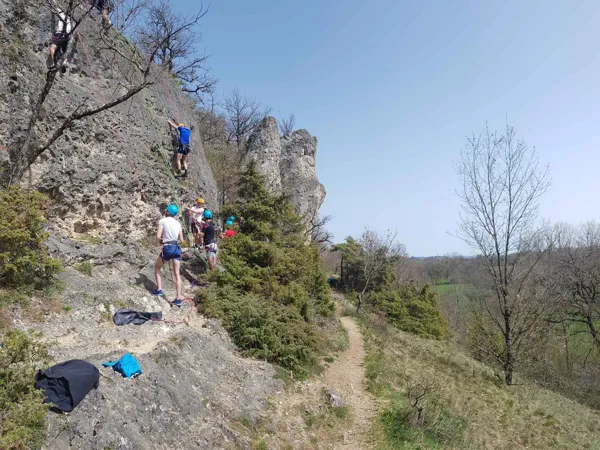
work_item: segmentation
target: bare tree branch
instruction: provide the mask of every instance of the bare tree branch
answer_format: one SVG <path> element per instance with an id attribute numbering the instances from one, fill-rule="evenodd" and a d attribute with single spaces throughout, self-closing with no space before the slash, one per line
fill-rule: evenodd
<path id="1" fill-rule="evenodd" d="M 295 129 L 295 123 L 296 119 L 294 114 L 290 114 L 287 118 L 284 118 L 280 119 L 279 124 L 279 128 L 280 134 L 285 135 L 292 133 Z"/>
<path id="2" fill-rule="evenodd" d="M 462 202 L 458 235 L 483 256 L 482 262 L 493 283 L 497 310 L 488 307 L 488 299 L 484 299 L 486 313 L 503 335 L 504 345 L 502 366 L 507 384 L 512 384 L 516 350 L 525 336 L 533 329 L 547 306 L 530 286 L 530 280 L 549 247 L 541 241 L 545 226 L 536 224 L 539 199 L 550 187 L 549 169 L 539 166 L 535 149 L 530 150 L 524 141 L 517 139 L 514 129 L 507 125 L 502 133 L 491 132 L 487 126 L 480 135 L 469 137 L 456 169 L 462 184 L 456 194 Z"/>

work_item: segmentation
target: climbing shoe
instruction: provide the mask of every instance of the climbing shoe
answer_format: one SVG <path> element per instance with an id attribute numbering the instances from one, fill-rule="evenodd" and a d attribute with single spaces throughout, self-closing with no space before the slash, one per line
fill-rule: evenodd
<path id="1" fill-rule="evenodd" d="M 181 307 L 182 305 L 182 301 L 180 299 L 176 299 L 169 303 L 173 306 L 176 306 Z"/>
<path id="2" fill-rule="evenodd" d="M 56 64 L 52 63 L 52 64 L 48 66 L 48 70 L 49 72 L 53 72 L 57 70 L 57 68 Z"/>
<path id="3" fill-rule="evenodd" d="M 163 295 L 163 291 L 161 290 L 154 290 L 152 293 L 152 295 L 159 296 Z"/>
<path id="4" fill-rule="evenodd" d="M 182 175 L 185 179 L 188 175 L 187 169 L 186 169 L 183 174 L 184 175 Z"/>

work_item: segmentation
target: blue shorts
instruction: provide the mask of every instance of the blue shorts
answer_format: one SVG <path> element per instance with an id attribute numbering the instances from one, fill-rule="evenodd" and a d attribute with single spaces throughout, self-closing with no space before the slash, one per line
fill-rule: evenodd
<path id="1" fill-rule="evenodd" d="M 164 245 L 161 252 L 160 257 L 165 263 L 171 260 L 176 260 L 180 261 L 182 254 L 181 249 L 179 245 L 173 244 L 168 245 Z"/>

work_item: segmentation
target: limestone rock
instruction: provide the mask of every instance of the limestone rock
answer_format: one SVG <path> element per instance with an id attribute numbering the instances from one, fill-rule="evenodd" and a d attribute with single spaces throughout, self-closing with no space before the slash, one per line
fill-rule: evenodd
<path id="1" fill-rule="evenodd" d="M 334 389 L 330 388 L 324 388 L 324 392 L 327 397 L 328 401 L 331 406 L 336 408 L 343 407 L 347 404 L 339 392 Z"/>
<path id="2" fill-rule="evenodd" d="M 278 194 L 283 193 L 287 194 L 300 215 L 310 220 L 317 214 L 326 194 L 325 189 L 318 179 L 316 169 L 317 138 L 312 136 L 305 130 L 298 130 L 281 137 L 279 133 L 276 119 L 272 117 L 266 117 L 257 128 L 250 138 L 247 147 L 247 158 L 255 162 L 257 169 L 264 175 L 267 187 L 273 192 Z"/>
<path id="3" fill-rule="evenodd" d="M 201 195 L 213 209 L 216 205 L 216 185 L 205 156 L 193 106 L 172 78 L 156 69 L 150 76 L 154 84 L 116 107 L 74 123 L 47 151 L 42 154 L 23 178 L 22 183 L 48 194 L 53 201 L 50 212 L 50 220 L 66 234 L 74 238 L 100 238 L 141 240 L 153 231 L 162 206 L 172 202 L 186 203 Z M 49 10 L 26 0 L 18 5 L 6 0 L 0 1 L 0 37 L 6 44 L 0 52 L 0 144 L 4 148 L 24 134 L 32 105 L 37 99 L 46 78 L 47 42 L 51 31 Z M 79 105 L 97 107 L 122 95 L 128 85 L 126 65 L 110 52 L 99 50 L 102 46 L 100 18 L 93 13 L 78 26 L 79 38 L 72 67 L 65 73 L 58 73 L 43 110 L 43 116 L 36 129 L 36 134 L 42 142 Z M 174 155 L 177 145 L 177 132 L 168 125 L 167 119 L 176 120 L 192 128 L 189 177 L 179 180 L 173 178 Z M 24 21 L 11 20 L 17 7 L 24 8 Z M 19 52 L 19 57 L 6 53 L 10 47 Z M 115 39 L 112 30 L 107 38 Z"/>

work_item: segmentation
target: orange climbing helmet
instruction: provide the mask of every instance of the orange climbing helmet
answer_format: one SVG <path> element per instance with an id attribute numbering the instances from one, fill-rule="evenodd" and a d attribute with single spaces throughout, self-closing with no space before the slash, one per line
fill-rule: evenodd
<path id="1" fill-rule="evenodd" d="M 202 204 L 206 203 L 205 202 L 203 198 L 198 198 L 197 201 L 197 203 Z"/>
<path id="2" fill-rule="evenodd" d="M 179 127 L 184 127 L 184 124 L 183 123 L 179 123 L 178 126 Z"/>

